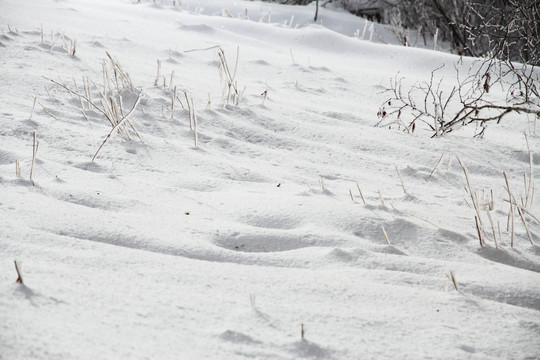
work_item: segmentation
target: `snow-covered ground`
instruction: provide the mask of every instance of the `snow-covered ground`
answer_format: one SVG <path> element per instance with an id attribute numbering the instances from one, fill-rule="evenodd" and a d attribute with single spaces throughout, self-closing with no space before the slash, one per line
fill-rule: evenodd
<path id="1" fill-rule="evenodd" d="M 320 9 L 320 23 L 312 24 L 314 6 L 296 7 L 248 1 L 212 0 L 155 1 L 99 0 L 1 0 L 0 13 L 0 359 L 423 359 L 538 359 L 540 355 L 540 247 L 532 244 L 516 211 L 514 248 L 507 227 L 508 206 L 503 170 L 517 199 L 525 195 L 524 179 L 531 178 L 525 132 L 533 155 L 532 180 L 538 185 L 540 138 L 525 115 L 517 115 L 487 129 L 484 139 L 475 139 L 467 129 L 433 140 L 422 127 L 413 134 L 373 126 L 386 95 L 381 93 L 398 71 L 406 84 L 429 79 L 431 71 L 442 65 L 443 87 L 453 87 L 454 66 L 461 59 L 446 53 L 394 45 L 391 30 L 334 9 Z M 113 62 L 122 67 L 116 71 L 124 115 L 138 102 L 130 116 L 129 141 L 114 131 L 92 162 L 92 158 L 112 128 L 104 114 L 65 88 L 84 95 L 102 109 L 102 98 L 114 97 L 120 112 Z M 464 173 L 455 156 L 465 163 L 473 191 L 478 194 L 486 235 L 486 246 L 480 247 Z M 226 75 L 220 71 L 220 48 L 241 96 L 227 101 Z M 540 244 L 540 223 L 524 214 L 532 240 Z M 540 195 L 528 199 L 529 213 L 539 218 Z M 500 247 L 496 250 L 487 213 L 492 217 Z M 24 284 L 16 283 L 15 260 L 20 264 Z M 186 98 L 192 99 L 197 122 L 191 121 Z M 462 59 L 457 66 L 466 71 L 474 60 Z M 128 73 L 132 84 L 122 88 L 121 75 Z M 39 145 L 33 166 L 34 133 Z M 450 279 L 454 274 L 458 292 Z"/>

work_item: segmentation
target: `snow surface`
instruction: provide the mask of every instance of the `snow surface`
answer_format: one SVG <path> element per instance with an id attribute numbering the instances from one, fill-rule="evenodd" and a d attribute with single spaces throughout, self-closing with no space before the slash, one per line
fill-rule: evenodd
<path id="1" fill-rule="evenodd" d="M 0 359 L 526 359 L 540 359 L 540 247 L 531 244 L 519 217 L 515 218 L 515 245 L 512 249 L 507 228 L 508 203 L 502 170 L 506 171 L 517 199 L 524 194 L 523 174 L 530 172 L 525 132 L 534 156 L 540 148 L 540 139 L 525 115 L 517 115 L 487 129 L 484 139 L 475 139 L 467 129 L 433 140 L 425 128 L 410 134 L 376 126 L 378 109 L 387 97 L 381 93 L 398 71 L 406 84 L 428 79 L 432 70 L 444 64 L 440 72 L 445 90 L 453 86 L 456 65 L 465 72 L 474 60 L 434 51 L 391 45 L 391 30 L 376 24 L 372 37 L 364 20 L 334 9 L 320 9 L 321 23 L 312 24 L 314 6 L 297 7 L 246 1 L 182 1 L 181 7 L 171 1 L 77 0 L 1 0 L 0 11 Z M 50 80 L 83 92 L 83 76 L 101 89 L 107 51 L 130 76 L 135 90 L 122 93 L 127 111 L 140 90 L 142 97 L 130 120 L 143 140 L 112 135 L 94 161 L 90 161 L 111 128 L 105 117 Z M 455 155 L 462 159 L 483 208 L 492 190 L 495 204 L 491 215 L 502 231 L 498 250 L 489 232 L 485 248 L 479 246 L 464 175 Z M 238 104 L 225 103 L 219 69 L 218 49 L 188 51 L 220 45 L 232 70 L 239 50 L 236 80 L 242 95 Z M 198 143 L 196 147 L 183 91 L 192 97 L 197 117 Z M 540 224 L 526 216 L 532 240 L 540 244 Z M 40 142 L 31 178 L 33 133 Z M 24 285 L 16 283 L 14 259 L 21 265 Z M 175 85 L 184 108 L 177 102 L 171 115 L 171 99 Z M 538 184 L 538 156 L 533 159 L 533 181 Z M 538 217 L 538 194 L 529 210 Z M 91 85 L 93 100 L 99 104 L 99 92 Z M 155 87 L 158 59 L 161 63 L 160 76 Z M 448 278 L 454 273 L 459 292 Z M 15 161 L 20 162 L 21 176 L 16 175 Z M 75 57 L 68 53 L 76 40 Z M 367 202 L 363 204 L 356 181 Z M 385 242 L 383 226 L 392 245 Z M 396 167 L 403 178 L 404 194 Z"/>

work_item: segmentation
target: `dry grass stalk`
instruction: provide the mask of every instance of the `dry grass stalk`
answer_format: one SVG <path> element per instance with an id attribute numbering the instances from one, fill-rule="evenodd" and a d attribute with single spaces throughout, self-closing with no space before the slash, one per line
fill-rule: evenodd
<path id="1" fill-rule="evenodd" d="M 50 93 L 49 89 L 45 86 L 44 87 L 49 97 L 49 98 L 55 101 L 58 101 L 58 99 Z"/>
<path id="2" fill-rule="evenodd" d="M 526 183 L 525 186 L 526 193 L 525 198 L 525 204 L 524 208 L 530 208 L 531 205 L 532 206 L 534 190 L 533 177 L 533 156 L 529 146 L 529 143 L 527 134 L 526 133 L 524 134 L 525 138 L 528 152 L 529 156 L 529 176 L 528 187 Z M 530 206 L 528 206 L 529 202 L 530 201 Z"/>
<path id="3" fill-rule="evenodd" d="M 459 291 L 456 279 L 454 274 L 453 271 L 449 271 L 449 272 L 450 273 L 446 274 L 447 278 L 451 280 L 453 284 L 456 291 Z"/>
<path id="4" fill-rule="evenodd" d="M 154 82 L 154 86 L 158 87 L 158 82 L 160 77 L 161 63 L 161 62 L 158 58 L 157 60 L 157 74 Z"/>
<path id="5" fill-rule="evenodd" d="M 483 248 L 484 244 L 482 236 L 482 232 L 481 232 L 479 223 L 478 218 L 479 217 L 475 216 L 475 223 L 477 231 L 477 233 L 479 240 L 481 248 L 482 246 Z"/>
<path id="6" fill-rule="evenodd" d="M 193 101 L 193 98 L 191 98 L 191 107 L 193 114 L 193 122 L 194 140 L 194 145 L 196 149 L 198 146 L 198 137 L 197 122 L 197 118 Z"/>
<path id="7" fill-rule="evenodd" d="M 516 207 L 516 208 L 525 228 L 527 235 L 532 246 L 534 243 L 532 237 L 530 233 L 525 219 L 521 210 L 521 207 L 517 206 Z M 515 199 L 514 200 L 515 202 Z"/>
<path id="8" fill-rule="evenodd" d="M 305 324 L 301 323 L 301 340 L 305 340 L 305 332 L 304 325 Z"/>
<path id="9" fill-rule="evenodd" d="M 220 46 L 218 50 L 218 55 L 220 59 L 221 63 L 220 69 L 223 71 L 227 80 L 227 86 L 228 90 L 227 99 L 227 104 L 229 104 L 231 96 L 231 90 L 233 90 L 233 101 L 235 105 L 238 105 L 239 101 L 240 94 L 238 90 L 236 81 L 235 79 L 238 65 L 239 55 L 239 46 L 237 49 L 236 61 L 234 70 L 232 75 L 227 62 L 224 51 Z"/>
<path id="10" fill-rule="evenodd" d="M 133 106 L 129 112 L 114 126 L 105 138 L 104 140 L 96 152 L 92 159 L 92 161 L 94 161 L 100 151 L 105 144 L 114 132 L 116 131 L 127 122 L 129 117 L 135 109 L 138 104 L 140 100 L 141 91 L 137 96 L 136 100 Z"/>
<path id="11" fill-rule="evenodd" d="M 438 167 L 441 162 L 442 162 L 444 155 L 444 153 L 443 153 L 433 169 L 428 177 L 428 178 L 431 177 Z"/>
<path id="12" fill-rule="evenodd" d="M 354 202 L 354 198 L 351 190 L 349 187 L 349 194 L 352 201 Z"/>
<path id="13" fill-rule="evenodd" d="M 242 94 L 239 92 L 237 83 L 235 79 L 238 66 L 239 56 L 239 47 L 237 47 L 237 51 L 235 65 L 234 70 L 231 72 L 223 49 L 218 45 L 205 48 L 188 50 L 185 52 L 204 51 L 214 49 L 218 49 L 218 56 L 220 60 L 220 78 L 222 81 L 225 76 L 226 84 L 222 91 L 222 99 L 225 99 L 225 94 L 227 91 L 226 104 L 224 100 L 223 105 L 229 104 L 231 99 L 231 94 L 234 105 L 238 105 L 240 98 Z"/>
<path id="14" fill-rule="evenodd" d="M 365 206 L 366 204 L 366 202 L 360 187 L 358 183 L 359 182 L 356 182 L 357 188 L 362 200 L 364 204 Z"/>
<path id="15" fill-rule="evenodd" d="M 117 59 L 113 58 L 107 51 L 106 53 L 107 57 L 109 58 L 113 73 L 114 77 L 114 83 L 116 86 L 117 92 L 119 93 L 123 90 L 129 90 L 134 93 L 134 88 L 130 77 L 128 73 L 124 70 L 120 64 Z M 108 70 L 107 73 L 108 76 Z"/>
<path id="16" fill-rule="evenodd" d="M 399 170 L 397 166 L 395 164 L 395 168 L 401 182 L 402 188 L 405 194 L 407 194 L 407 192 L 405 188 L 403 180 Z"/>
<path id="17" fill-rule="evenodd" d="M 186 91 L 184 91 L 184 93 L 186 101 L 188 107 L 190 122 L 190 130 L 193 130 L 193 111 Z"/>
<path id="18" fill-rule="evenodd" d="M 325 190 L 324 179 L 325 178 L 322 178 L 318 179 L 319 184 L 321 188 L 321 190 L 325 191 L 323 190 Z"/>
<path id="19" fill-rule="evenodd" d="M 58 120 L 53 114 L 38 101 L 37 101 L 38 103 L 42 108 L 49 116 L 55 120 Z"/>
<path id="20" fill-rule="evenodd" d="M 390 245 L 391 245 L 390 240 L 389 242 L 389 238 L 385 229 L 383 228 L 385 227 L 381 227 L 383 234 L 385 238 L 387 244 Z"/>
<path id="21" fill-rule="evenodd" d="M 496 249 L 498 249 L 497 237 L 493 220 L 492 219 L 491 215 L 489 211 L 486 211 L 488 218 L 490 222 L 493 236 L 494 242 Z"/>
<path id="22" fill-rule="evenodd" d="M 171 101 L 171 120 L 174 120 L 174 108 L 175 100 L 177 96 L 177 88 L 178 87 L 174 86 L 173 95 Z"/>
<path id="23" fill-rule="evenodd" d="M 514 218 L 513 201 L 512 203 L 513 196 L 511 192 L 507 175 L 505 171 L 503 171 L 503 175 L 505 179 L 507 190 L 509 197 L 509 202 L 510 206 L 509 213 L 509 217 L 507 223 L 507 231 L 509 230 L 510 220 L 511 218 L 511 247 L 515 246 L 514 245 Z"/>
<path id="24" fill-rule="evenodd" d="M 79 98 L 81 112 L 87 121 L 89 121 L 89 119 L 84 110 L 84 105 L 83 98 L 80 96 L 78 96 L 78 100 Z M 77 93 L 79 92 L 78 86 L 76 81 L 73 77 L 73 80 Z M 85 86 L 85 82 L 84 77 L 83 75 L 83 87 Z M 84 89 L 85 91 L 87 90 L 85 89 Z"/>
<path id="25" fill-rule="evenodd" d="M 18 264 L 16 260 L 14 260 L 14 263 L 17 275 L 16 283 L 24 284 L 23 279 L 21 272 L 21 271 Z"/>
<path id="26" fill-rule="evenodd" d="M 33 104 L 30 117 L 29 116 L 29 120 L 31 120 L 33 115 L 36 103 L 37 98 L 34 94 Z"/>
<path id="27" fill-rule="evenodd" d="M 35 161 L 37 154 L 39 143 L 36 138 L 36 134 L 34 131 L 33 136 L 33 147 L 32 158 L 30 174 L 30 179 L 34 185 L 33 178 L 33 172 Z"/>
<path id="28" fill-rule="evenodd" d="M 478 201 L 478 197 L 472 190 L 467 171 L 463 163 L 459 157 L 460 156 L 456 156 L 458 161 L 460 164 L 464 173 L 467 185 L 468 193 L 470 194 L 473 206 L 476 213 L 476 222 L 477 228 L 481 234 L 485 236 L 485 233 L 483 224 L 481 218 L 479 206 Z M 483 243 L 482 236 L 480 236 L 480 240 L 483 245 Z"/>
<path id="29" fill-rule="evenodd" d="M 387 206 L 385 204 L 381 193 L 379 189 L 378 192 L 378 193 L 382 206 L 385 207 Z"/>
<path id="30" fill-rule="evenodd" d="M 55 40 L 52 43 L 51 47 L 49 48 L 49 52 L 51 52 L 54 47 L 55 46 L 57 41 L 59 40 L 61 35 L 60 35 L 58 36 L 57 36 Z"/>
<path id="31" fill-rule="evenodd" d="M 170 77 L 169 90 L 172 90 L 173 84 L 174 71 L 172 71 Z"/>
<path id="32" fill-rule="evenodd" d="M 74 57 L 76 53 L 76 44 L 77 44 L 76 40 L 72 40 L 71 39 L 70 44 L 68 51 L 69 54 Z"/>
<path id="33" fill-rule="evenodd" d="M 21 178 L 21 172 L 19 160 L 16 160 L 15 162 L 15 166 L 16 176 L 19 178 Z"/>
<path id="34" fill-rule="evenodd" d="M 540 219 L 539 219 L 535 216 L 528 210 L 522 207 L 520 208 L 523 213 L 526 214 L 538 223 L 540 224 Z M 515 203 L 514 202 L 514 206 L 518 207 L 519 205 Z M 503 201 L 507 201 L 506 199 Z"/>
<path id="35" fill-rule="evenodd" d="M 85 95 L 88 100 L 87 103 L 87 109 L 90 110 L 92 106 L 92 97 L 90 87 L 90 82 L 88 78 L 88 77 L 83 76 L 83 86 Z"/>

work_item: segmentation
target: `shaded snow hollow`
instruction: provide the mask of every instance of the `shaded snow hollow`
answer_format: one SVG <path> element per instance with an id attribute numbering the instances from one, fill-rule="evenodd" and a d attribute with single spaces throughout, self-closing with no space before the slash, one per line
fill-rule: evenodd
<path id="1" fill-rule="evenodd" d="M 181 8 L 166 0 L 153 2 L 68 0 L 3 0 L 0 4 L 0 315 L 0 359 L 424 359 L 537 359 L 540 353 L 540 247 L 531 244 L 516 212 L 515 247 L 511 247 L 503 169 L 517 198 L 525 195 L 523 174 L 530 174 L 525 132 L 533 155 L 533 182 L 538 185 L 540 139 L 525 116 L 515 116 L 488 130 L 484 139 L 475 139 L 467 129 L 433 140 L 425 128 L 411 134 L 374 126 L 390 79 L 399 72 L 406 84 L 428 79 L 432 70 L 444 64 L 442 88 L 450 90 L 459 58 L 445 53 L 391 45 L 391 30 L 374 26 L 344 12 L 321 9 L 322 24 L 310 24 L 314 8 L 239 1 L 182 1 Z M 129 119 L 141 139 L 129 128 L 131 141 L 114 132 L 94 161 L 90 161 L 111 129 L 104 115 L 51 80 L 82 94 L 87 86 L 91 100 L 100 106 L 104 67 L 112 64 L 106 52 L 128 73 L 134 89 L 120 88 L 125 113 L 141 97 Z M 456 157 L 462 159 L 479 200 L 485 225 L 488 210 L 501 234 L 497 250 L 490 230 L 484 248 L 479 246 L 464 175 Z M 238 105 L 224 99 L 218 50 L 219 45 L 232 72 L 239 51 L 236 85 L 241 95 Z M 197 119 L 197 147 L 184 93 L 192 100 Z M 532 240 L 540 244 L 540 224 L 526 216 Z M 107 97 L 117 92 L 113 71 L 109 70 Z M 15 283 L 14 259 L 21 265 L 24 285 Z M 539 195 L 528 201 L 530 212 L 538 217 Z M 33 133 L 40 144 L 32 167 Z M 465 72 L 474 60 L 464 59 L 458 65 Z M 175 85 L 178 98 L 170 109 Z M 459 292 L 449 279 L 453 273 Z M 493 191 L 493 209 L 487 210 Z"/>

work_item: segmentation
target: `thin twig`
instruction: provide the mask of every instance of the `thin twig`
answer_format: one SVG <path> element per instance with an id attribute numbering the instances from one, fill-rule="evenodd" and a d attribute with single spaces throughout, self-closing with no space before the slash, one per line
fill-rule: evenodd
<path id="1" fill-rule="evenodd" d="M 16 260 L 14 260 L 14 263 L 17 275 L 16 283 L 24 284 L 23 279 L 21 272 L 19 268 L 19 266 Z"/>

